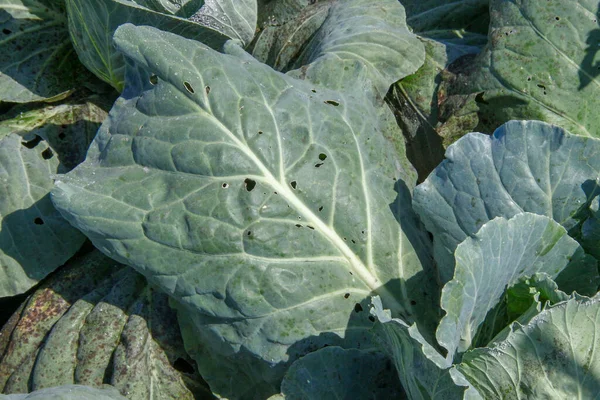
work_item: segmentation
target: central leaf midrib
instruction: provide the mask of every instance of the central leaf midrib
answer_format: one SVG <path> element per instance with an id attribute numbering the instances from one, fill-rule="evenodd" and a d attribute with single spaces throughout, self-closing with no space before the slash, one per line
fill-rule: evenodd
<path id="1" fill-rule="evenodd" d="M 215 124 L 224 134 L 230 138 L 233 142 L 245 155 L 249 157 L 258 168 L 263 175 L 266 181 L 294 207 L 297 212 L 308 221 L 326 237 L 339 251 L 348 261 L 353 273 L 357 276 L 373 291 L 382 286 L 380 280 L 370 272 L 368 267 L 363 263 L 336 232 L 327 225 L 310 210 L 303 201 L 294 194 L 284 181 L 282 182 L 275 178 L 271 172 L 257 156 L 250 150 L 246 144 L 241 142 L 219 119 L 215 117 L 208 101 L 206 101 L 208 108 L 208 113 Z M 201 108 L 196 102 L 192 102 L 200 113 L 206 113 L 207 111 Z"/>
<path id="2" fill-rule="evenodd" d="M 184 97 L 190 100 L 190 104 L 196 109 L 199 114 L 206 114 L 218 129 L 257 166 L 265 181 L 277 192 L 304 218 L 330 242 L 348 261 L 350 273 L 360 279 L 371 291 L 379 293 L 389 301 L 388 307 L 396 311 L 401 311 L 405 309 L 396 298 L 383 284 L 378 277 L 369 268 L 352 250 L 337 233 L 334 229 L 324 222 L 299 198 L 294 194 L 292 190 L 284 180 L 286 176 L 281 176 L 281 179 L 277 179 L 259 157 L 251 150 L 247 144 L 238 137 L 214 115 L 208 94 L 202 90 L 200 95 L 206 108 L 202 107 L 198 102 L 183 93 Z M 206 86 L 202 74 L 198 70 L 198 75 L 202 87 Z M 365 184 L 364 165 L 361 169 L 363 184 Z M 178 85 L 172 83 L 174 87 L 180 89 Z M 364 161 L 359 153 L 361 163 Z M 368 208 L 367 213 L 372 212 Z M 368 253 L 372 253 L 371 248 Z"/>

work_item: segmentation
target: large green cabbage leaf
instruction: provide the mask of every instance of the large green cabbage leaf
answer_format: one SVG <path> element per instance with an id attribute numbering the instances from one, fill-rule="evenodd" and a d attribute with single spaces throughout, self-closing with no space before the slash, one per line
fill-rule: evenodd
<path id="1" fill-rule="evenodd" d="M 107 116 L 106 105 L 96 97 L 77 99 L 72 96 L 60 105 L 55 103 L 38 108 L 27 103 L 15 106 L 0 117 L 0 220 L 2 224 L 0 232 L 0 297 L 11 296 L 25 292 L 66 261 L 79 249 L 85 237 L 65 221 L 51 203 L 49 193 L 53 186 L 52 174 L 67 172 L 84 159 L 90 144 L 103 119 Z"/>
<path id="2" fill-rule="evenodd" d="M 372 300 L 371 314 L 377 318 L 378 322 L 375 328 L 382 348 L 394 362 L 398 375 L 403 387 L 407 394 L 409 399 L 421 400 L 432 399 L 458 400 L 463 398 L 475 400 L 481 398 L 465 383 L 460 381 L 460 376 L 454 378 L 451 369 L 451 363 L 441 355 L 439 351 L 435 348 L 424 338 L 416 324 L 409 325 L 401 319 L 391 317 L 389 310 L 384 309 L 380 298 L 376 295 Z"/>
<path id="3" fill-rule="evenodd" d="M 577 275 L 583 287 L 576 285 L 569 287 L 570 279 L 565 290 L 583 289 L 580 293 L 590 293 L 595 294 L 600 283 L 597 262 L 592 256 L 587 255 L 575 240 L 568 236 L 566 230 L 559 224 L 548 217 L 530 213 L 520 213 L 509 220 L 499 217 L 487 223 L 473 236 L 469 237 L 458 246 L 455 251 L 456 267 L 453 279 L 444 286 L 440 303 L 446 314 L 440 322 L 436 335 L 439 344 L 448 350 L 447 359 L 452 360 L 458 351 L 460 353 L 470 349 L 478 330 L 488 314 L 501 300 L 507 287 L 513 286 L 519 279 L 538 273 L 544 273 L 558 281 L 560 287 L 564 275 Z"/>
<path id="4" fill-rule="evenodd" d="M 326 77 L 348 67 L 348 62 L 359 61 L 366 67 L 366 75 L 380 97 L 384 97 L 392 83 L 415 72 L 424 62 L 424 48 L 417 38 L 407 27 L 404 9 L 397 0 L 382 0 L 375 2 L 368 0 L 349 0 L 335 2 L 328 11 L 327 17 L 319 29 L 302 49 L 302 54 L 293 62 L 293 68 L 301 69 L 296 74 L 312 75 L 312 82 L 327 85 Z M 327 71 L 323 78 L 310 70 Z"/>
<path id="5" fill-rule="evenodd" d="M 131 265 L 181 302 L 182 313 L 191 319 L 197 336 L 214 336 L 209 346 L 229 355 L 244 351 L 273 365 L 290 361 L 341 336 L 348 339 L 347 345 L 361 343 L 372 324 L 360 303 L 373 293 L 378 293 L 397 316 L 432 327 L 437 321 L 436 293 L 438 289 L 428 250 L 428 241 L 411 210 L 408 189 L 397 177 L 401 174 L 399 161 L 379 130 L 378 110 L 361 96 L 332 91 L 283 75 L 249 58 L 219 54 L 202 44 L 151 28 L 125 25 L 114 35 L 118 48 L 139 67 L 129 70 L 128 85 L 99 132 L 85 162 L 57 181 L 52 200 L 66 218 L 89 236 L 99 249 L 120 261 Z"/>
<path id="6" fill-rule="evenodd" d="M 597 297 L 590 299 L 575 296 L 570 299 L 540 312 L 526 324 L 515 323 L 507 329 L 504 340 L 498 342 L 489 348 L 476 349 L 466 353 L 458 368 L 486 399 L 520 399 L 525 398 L 570 399 L 574 398 L 587 399 L 597 398 L 600 391 L 600 360 L 596 355 L 596 348 L 599 344 L 600 304 Z"/>
<path id="7" fill-rule="evenodd" d="M 597 113 L 600 89 L 598 62 L 599 16 L 599 5 L 597 0 L 570 0 L 558 1 L 536 0 L 517 0 L 513 1 L 491 0 L 490 5 L 491 24 L 486 47 L 476 59 L 465 63 L 460 75 L 446 84 L 444 91 L 448 98 L 443 108 L 447 127 L 439 131 L 447 137 L 461 136 L 470 130 L 490 133 L 505 121 L 512 119 L 537 119 L 556 124 L 576 134 L 598 137 L 599 118 Z"/>
<path id="8" fill-rule="evenodd" d="M 254 26 L 250 31 L 253 35 L 249 34 L 247 25 L 253 21 L 256 25 L 256 0 L 248 0 L 233 2 L 229 0 L 210 0 L 199 10 L 188 19 L 166 12 L 160 8 L 156 10 L 144 7 L 131 0 L 66 0 L 70 35 L 80 60 L 86 67 L 100 78 L 120 91 L 123 89 L 124 82 L 125 64 L 123 57 L 113 46 L 112 37 L 117 28 L 126 23 L 152 26 L 200 41 L 218 50 L 230 37 L 248 40 L 253 36 Z M 244 25 L 242 32 L 235 34 L 237 26 L 232 20 L 228 25 L 224 14 L 226 10 L 229 18 L 238 14 Z M 146 2 L 147 6 L 157 6 L 152 2 Z"/>
<path id="9" fill-rule="evenodd" d="M 273 2 L 259 5 L 261 30 L 251 47 L 253 56 L 278 70 L 285 71 L 290 76 L 354 96 L 366 96 L 378 106 L 380 125 L 384 135 L 394 146 L 406 172 L 401 176 L 411 191 L 416 178 L 413 167 L 405 156 L 406 150 L 403 134 L 390 109 L 383 104 L 383 97 L 392 83 L 416 71 L 422 65 L 424 55 L 423 46 L 415 35 L 406 27 L 404 9 L 396 0 L 387 0 L 380 2 L 367 2 L 363 0 L 339 1 L 331 0 L 312 3 L 302 0 L 291 0 L 287 2 Z"/>
<path id="10" fill-rule="evenodd" d="M 223 34 L 233 39 L 238 39 L 245 45 L 250 43 L 255 35 L 257 22 L 257 0 L 205 0 L 203 6 L 197 12 L 188 18 Z M 196 39 L 206 43 L 201 37 Z"/>
<path id="11" fill-rule="evenodd" d="M 407 28 L 404 8 L 397 0 L 384 0 L 376 2 L 364 0 L 350 0 L 346 1 L 332 0 L 310 3 L 299 0 L 294 2 L 296 7 L 278 7 L 278 2 L 268 3 L 261 15 L 268 11 L 266 20 L 252 47 L 252 54 L 260 60 L 280 71 L 290 71 L 291 75 L 303 79 L 308 79 L 317 84 L 330 87 L 330 78 L 344 73 L 358 62 L 365 70 L 360 72 L 378 94 L 380 99 L 384 97 L 390 85 L 399 79 L 413 73 L 423 64 L 424 58 L 423 46 L 414 34 Z M 354 86 L 359 90 L 363 90 L 360 79 L 351 79 L 345 82 L 347 86 Z M 297 12 L 290 14 L 290 9 Z"/>
<path id="12" fill-rule="evenodd" d="M 492 137 L 472 132 L 447 149 L 446 158 L 415 191 L 413 204 L 428 230 L 434 235 L 434 250 L 441 278 L 446 283 L 454 274 L 454 251 L 459 243 L 476 232 L 488 221 L 498 216 L 509 218 L 521 212 L 530 212 L 550 217 L 565 227 L 568 231 L 579 230 L 579 213 L 597 194 L 596 181 L 600 175 L 600 140 L 572 135 L 562 129 L 542 122 L 530 121 L 511 121 L 496 130 Z"/>
<path id="13" fill-rule="evenodd" d="M 25 292 L 47 275 L 69 259 L 79 249 L 85 238 L 80 232 L 63 219 L 50 200 L 49 192 L 53 187 L 52 175 L 58 171 L 59 161 L 47 143 L 35 137 L 27 142 L 18 134 L 12 133 L 0 139 L 0 265 L 0 297 L 11 296 Z"/>
<path id="14" fill-rule="evenodd" d="M 339 347 L 330 346 L 309 354 L 294 362 L 287 372 L 281 386 L 281 391 L 287 400 L 297 400 L 358 399 L 376 398 L 381 399 L 401 399 L 404 393 L 397 380 L 389 378 L 396 375 L 390 360 L 383 354 L 375 352 L 367 352 L 356 349 L 343 349 Z"/>

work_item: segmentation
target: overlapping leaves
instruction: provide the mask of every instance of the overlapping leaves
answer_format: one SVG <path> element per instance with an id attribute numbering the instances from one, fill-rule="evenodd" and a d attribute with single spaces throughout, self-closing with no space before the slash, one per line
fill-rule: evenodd
<path id="1" fill-rule="evenodd" d="M 138 67 L 129 70 L 129 84 L 101 129 L 85 162 L 58 181 L 53 200 L 66 218 L 89 236 L 97 247 L 118 260 L 129 263 L 180 301 L 198 331 L 218 337 L 224 352 L 245 351 L 273 364 L 284 362 L 306 352 L 306 339 L 322 345 L 334 340 L 323 333 L 341 332 L 348 347 L 365 340 L 365 331 L 372 325 L 359 304 L 373 292 L 380 293 L 399 315 L 411 320 L 417 316 L 429 325 L 436 317 L 426 292 L 435 290 L 434 276 L 425 272 L 430 266 L 425 242 L 407 202 L 391 189 L 399 173 L 395 156 L 380 131 L 377 109 L 366 107 L 358 96 L 348 96 L 282 75 L 253 60 L 219 54 L 199 43 L 150 28 L 122 26 L 115 35 L 118 48 Z"/>
<path id="2" fill-rule="evenodd" d="M 3 0 L 0 4 L 0 66 L 0 102 L 14 102 L 23 103 L 35 101 L 54 100 L 67 96 L 91 76 L 78 61 L 70 42 L 67 27 L 67 20 L 62 2 L 43 0 Z"/>
<path id="3" fill-rule="evenodd" d="M 490 133 L 501 124 L 510 119 L 537 119 L 558 125 L 576 134 L 597 137 L 598 115 L 595 111 L 599 88 L 598 73 L 598 2 L 594 0 L 572 0 L 562 1 L 528 0 L 510 1 L 492 0 L 490 4 L 491 23 L 486 47 L 474 61 L 464 63 L 459 75 L 445 83 L 443 91 L 447 98 L 443 107 L 446 126 L 439 131 L 447 137 L 457 137 L 469 130 Z"/>
<path id="4" fill-rule="evenodd" d="M 145 399 L 157 397 L 164 399 L 211 398 L 184 351 L 174 312 L 169 308 L 167 296 L 150 287 L 142 276 L 131 269 L 116 263 L 96 250 L 72 261 L 41 288 L 33 294 L 0 333 L 0 392 L 8 394 L 34 392 L 46 388 L 75 384 L 96 387 L 110 384 L 129 399 Z M 178 363 L 187 364 L 190 371 L 182 374 L 173 367 Z"/>

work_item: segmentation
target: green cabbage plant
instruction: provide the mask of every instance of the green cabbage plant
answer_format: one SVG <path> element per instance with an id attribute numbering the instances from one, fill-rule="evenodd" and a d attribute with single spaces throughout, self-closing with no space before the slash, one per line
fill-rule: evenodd
<path id="1" fill-rule="evenodd" d="M 596 334 L 600 320 L 600 138 L 594 105 L 600 95 L 598 4 L 585 0 L 67 0 L 0 0 L 0 167 L 0 304 L 7 309 L 0 338 L 0 399 L 8 399 L 500 399 L 595 398 L 600 391 L 600 340 Z"/>

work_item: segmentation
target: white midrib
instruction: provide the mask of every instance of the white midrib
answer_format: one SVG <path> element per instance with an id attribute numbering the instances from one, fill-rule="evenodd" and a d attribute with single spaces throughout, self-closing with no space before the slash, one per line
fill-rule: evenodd
<path id="1" fill-rule="evenodd" d="M 328 225 L 315 215 L 292 191 L 285 182 L 279 182 L 266 170 L 265 176 L 270 184 L 275 188 L 277 192 L 283 195 L 288 201 L 298 212 L 327 238 L 342 254 L 348 261 L 353 274 L 363 281 L 370 290 L 379 294 L 385 299 L 387 308 L 390 308 L 395 311 L 404 312 L 406 308 L 398 302 L 396 298 L 369 269 L 348 246 L 344 240 Z"/>
<path id="2" fill-rule="evenodd" d="M 375 292 L 382 296 L 387 302 L 386 307 L 396 311 L 402 312 L 406 311 L 404 306 L 398 302 L 396 298 L 358 257 L 348 246 L 345 242 L 330 226 L 326 224 L 295 195 L 292 190 L 284 180 L 285 176 L 282 173 L 281 180 L 276 179 L 271 172 L 256 155 L 248 148 L 247 144 L 243 142 L 213 115 L 207 94 L 203 91 L 204 103 L 209 110 L 205 110 L 194 101 L 190 102 L 197 108 L 199 112 L 205 113 L 208 111 L 212 120 L 215 124 L 228 138 L 232 140 L 239 149 L 257 166 L 268 183 L 294 207 L 296 211 L 316 229 L 320 231 L 340 252 L 348 261 L 352 274 L 358 278 L 373 292 Z M 203 81 L 202 87 L 206 86 Z M 369 208 L 366 212 L 370 212 Z"/>
<path id="3" fill-rule="evenodd" d="M 282 195 L 297 212 L 316 229 L 322 233 L 340 252 L 348 261 L 352 274 L 362 281 L 371 291 L 380 294 L 386 301 L 386 307 L 399 312 L 405 311 L 405 307 L 398 302 L 396 298 L 358 257 L 349 247 L 346 243 L 330 226 L 325 223 L 303 202 L 294 194 L 292 190 L 286 183 L 276 179 L 256 155 L 248 149 L 223 126 L 222 128 L 226 130 L 237 143 L 240 149 L 250 158 L 251 158 L 261 171 L 267 183 L 271 185 L 275 191 Z"/>
<path id="4" fill-rule="evenodd" d="M 326 224 L 311 211 L 293 192 L 286 182 L 276 179 L 260 159 L 233 135 L 226 127 L 221 125 L 222 129 L 235 141 L 237 146 L 251 159 L 260 170 L 266 182 L 271 185 L 276 192 L 285 198 L 292 207 L 307 221 L 316 229 L 320 231 L 342 254 L 350 263 L 353 273 L 367 285 L 373 291 L 381 286 L 380 280 L 370 272 L 366 265 L 362 262 L 343 240 L 330 226 Z"/>

